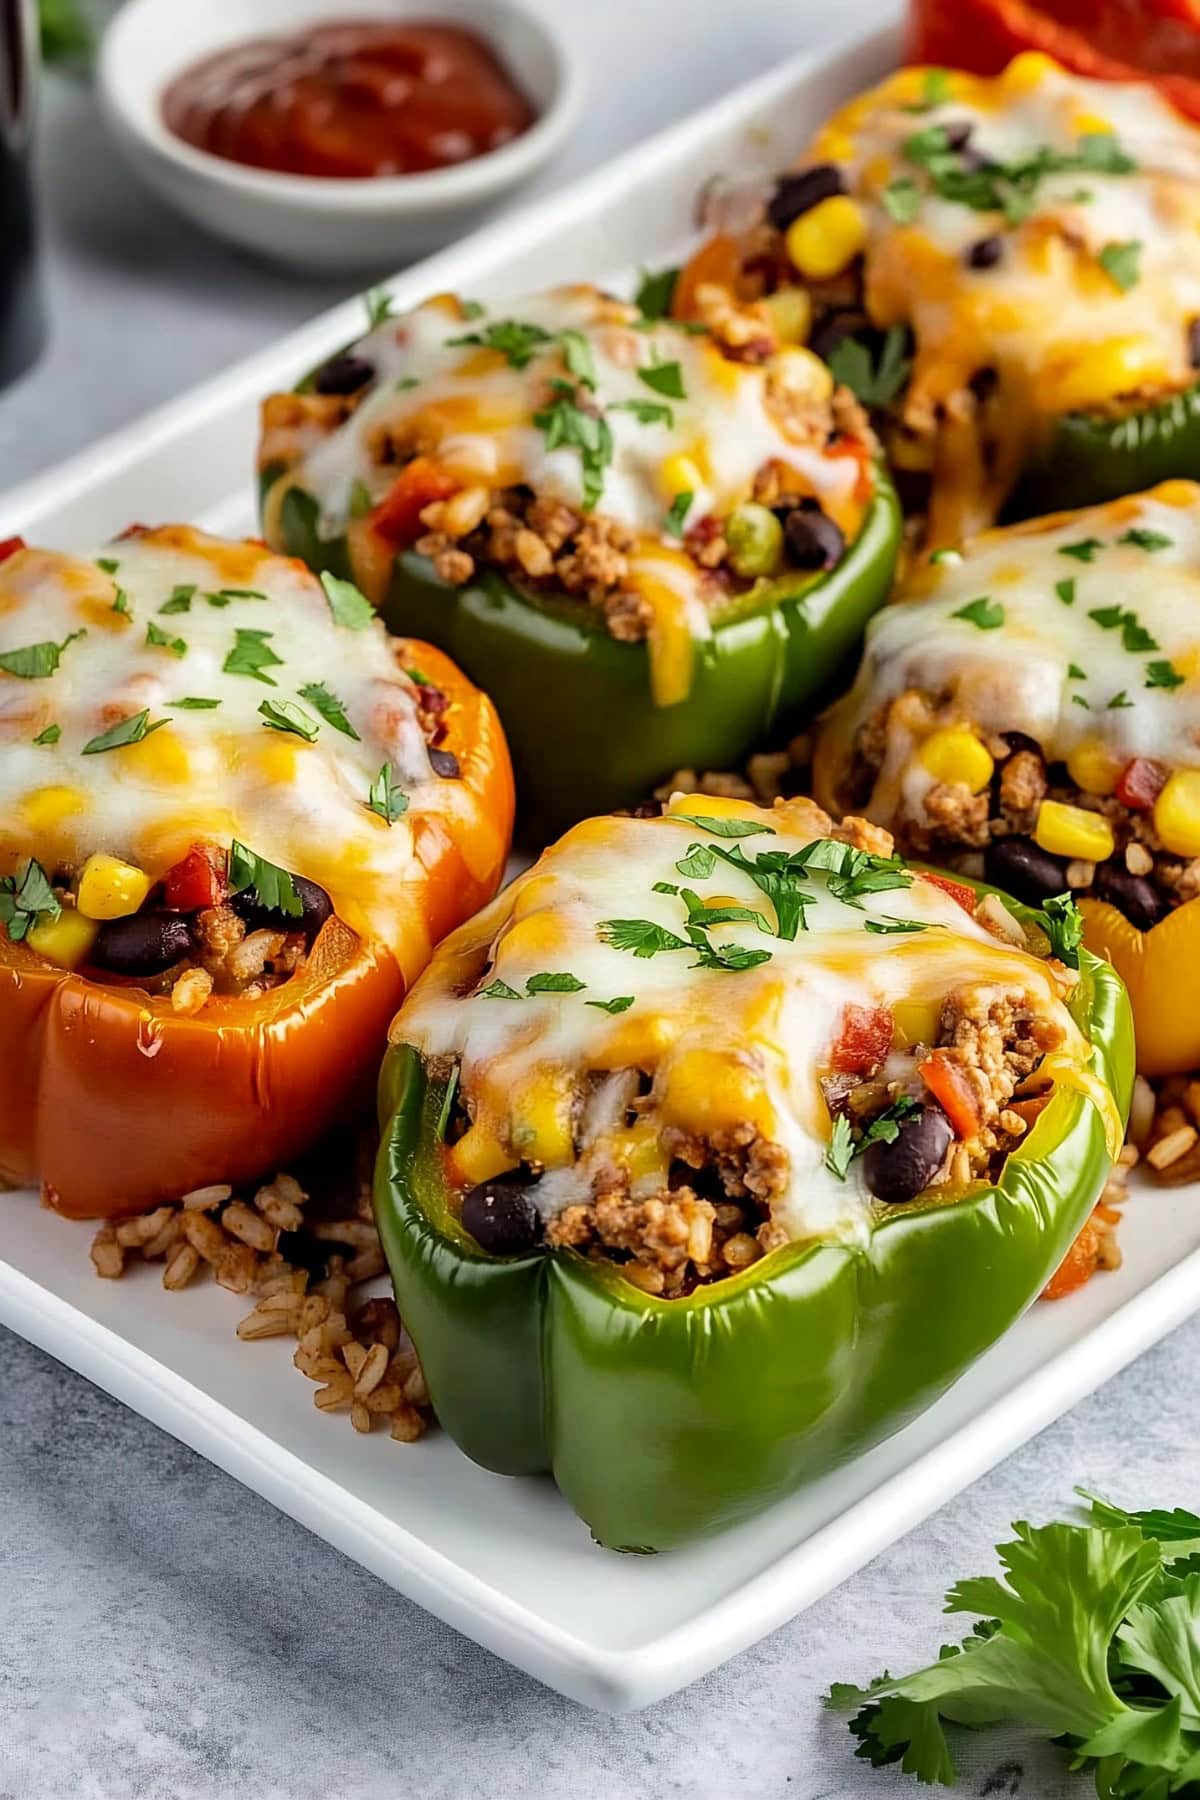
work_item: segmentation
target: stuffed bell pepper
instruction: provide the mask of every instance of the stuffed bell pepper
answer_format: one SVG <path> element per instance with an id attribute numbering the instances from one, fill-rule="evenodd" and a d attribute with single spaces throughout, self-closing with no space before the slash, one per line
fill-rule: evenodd
<path id="1" fill-rule="evenodd" d="M 704 331 L 646 318 L 636 307 L 579 285 L 486 309 L 445 295 L 404 316 L 385 316 L 365 338 L 315 372 L 303 391 L 266 400 L 261 445 L 264 532 L 272 544 L 357 581 L 392 627 L 438 642 L 494 697 L 512 746 L 522 815 L 531 830 L 546 832 L 589 812 L 637 804 L 654 783 L 681 765 L 720 766 L 738 757 L 826 684 L 885 595 L 897 548 L 897 514 L 862 409 L 807 349 L 750 343 L 731 351 Z"/>
<path id="2" fill-rule="evenodd" d="M 1110 967 L 1074 949 L 1067 918 L 1036 915 L 905 865 L 885 832 L 858 819 L 836 828 L 809 799 L 775 807 L 678 794 L 662 816 L 594 818 L 575 827 L 487 909 L 447 939 L 396 1020 L 383 1076 L 376 1212 L 398 1295 L 441 1421 L 471 1458 L 504 1473 L 548 1471 L 602 1544 L 654 1551 L 746 1516 L 903 1425 L 957 1377 L 1033 1300 L 1087 1218 L 1118 1147 L 1133 1074 L 1128 1000 Z"/>
<path id="3" fill-rule="evenodd" d="M 1090 947 L 1114 963 L 1130 988 L 1142 1071 L 1155 1078 L 1200 1067 L 1200 1017 L 1194 983 L 1200 940 L 1200 486 L 1172 481 L 1146 494 L 985 534 L 958 555 L 936 556 L 915 572 L 871 631 L 855 689 L 832 709 L 818 742 L 814 781 L 819 795 L 834 811 L 862 811 L 894 832 L 904 851 L 985 879 L 1035 906 L 1068 890 L 1078 898 Z"/>
<path id="4" fill-rule="evenodd" d="M 493 709 L 438 650 L 388 636 L 356 590 L 252 544 L 221 541 L 184 526 L 133 532 L 89 557 L 6 544 L 0 588 L 0 1181 L 13 1187 L 38 1182 L 51 1205 L 76 1218 L 134 1214 L 212 1182 L 240 1182 L 273 1170 L 359 1107 L 375 1076 L 389 1018 L 438 939 L 495 891 L 506 853 L 512 812 L 511 772 Z"/>
<path id="5" fill-rule="evenodd" d="M 789 338 L 799 331 L 873 412 L 908 511 L 923 516 L 929 544 L 950 544 L 997 521 L 1106 499 L 1196 471 L 1200 450 L 1200 134 L 1147 84 L 1111 85 L 1071 76 L 1046 57 L 1029 54 L 992 79 L 936 68 L 905 68 L 842 108 L 817 135 L 801 165 L 752 191 L 715 192 L 709 207 L 715 233 L 687 266 L 676 288 L 675 309 L 730 337 Z"/>

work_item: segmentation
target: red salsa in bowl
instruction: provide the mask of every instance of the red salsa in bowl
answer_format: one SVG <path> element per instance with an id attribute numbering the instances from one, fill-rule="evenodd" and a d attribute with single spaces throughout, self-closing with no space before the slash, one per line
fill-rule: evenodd
<path id="1" fill-rule="evenodd" d="M 536 110 L 485 36 L 460 25 L 403 19 L 318 23 L 292 35 L 260 37 L 228 46 L 186 68 L 166 87 L 161 106 L 167 129 L 192 146 L 241 165 L 294 175 L 349 179 L 384 178 L 451 167 L 494 151 L 528 130 L 536 121 Z"/>

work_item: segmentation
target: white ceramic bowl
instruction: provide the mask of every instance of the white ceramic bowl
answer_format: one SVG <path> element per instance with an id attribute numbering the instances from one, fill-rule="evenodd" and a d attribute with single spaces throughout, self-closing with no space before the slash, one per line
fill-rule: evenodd
<path id="1" fill-rule="evenodd" d="M 377 268 L 425 254 L 481 224 L 501 197 L 541 166 L 559 146 L 578 114 L 582 86 L 577 64 L 560 36 L 513 0 L 187 0 L 127 0 L 104 34 L 98 62 L 98 91 L 116 137 L 137 172 L 157 193 L 206 230 L 264 256 L 311 269 Z M 477 31 L 492 43 L 539 112 L 534 127 L 500 149 L 449 169 L 394 177 L 348 180 L 289 175 L 248 168 L 194 148 L 169 132 L 161 116 L 161 96 L 171 80 L 198 59 L 253 36 L 294 32 L 308 22 L 328 21 L 340 15 L 350 18 L 415 18 L 459 23 Z"/>

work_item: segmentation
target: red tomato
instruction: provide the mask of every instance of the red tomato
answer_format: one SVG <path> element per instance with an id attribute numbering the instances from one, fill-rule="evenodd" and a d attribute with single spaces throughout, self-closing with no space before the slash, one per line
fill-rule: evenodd
<path id="1" fill-rule="evenodd" d="M 371 515 L 371 522 L 379 533 L 398 546 L 409 547 L 423 532 L 419 514 L 431 503 L 450 498 L 462 485 L 430 458 L 417 457 L 403 469 L 390 490 Z"/>
<path id="2" fill-rule="evenodd" d="M 1125 766 L 1117 782 L 1114 796 L 1131 811 L 1144 812 L 1151 810 L 1168 777 L 1168 768 L 1154 760 L 1140 757 L 1133 759 Z"/>
<path id="3" fill-rule="evenodd" d="M 838 1033 L 831 1052 L 831 1065 L 836 1071 L 859 1074 L 869 1074 L 885 1059 L 891 1047 L 894 1027 L 891 1011 L 884 1007 L 851 1005 L 844 1008 Z"/>
<path id="4" fill-rule="evenodd" d="M 198 844 L 193 846 L 182 860 L 171 868 L 164 878 L 164 900 L 167 908 L 187 912 L 218 905 L 225 896 L 225 859 L 223 853 L 213 847 Z"/>
<path id="5" fill-rule="evenodd" d="M 929 1090 L 945 1112 L 960 1140 L 976 1136 L 981 1124 L 974 1093 L 964 1071 L 945 1051 L 936 1050 L 918 1066 L 918 1071 Z"/>
<path id="6" fill-rule="evenodd" d="M 968 913 L 973 915 L 978 897 L 974 889 L 949 877 L 934 873 L 926 873 L 925 878 L 945 892 Z"/>
<path id="7" fill-rule="evenodd" d="M 4 539 L 0 539 L 0 564 L 26 547 L 24 539 L 18 535 Z"/>

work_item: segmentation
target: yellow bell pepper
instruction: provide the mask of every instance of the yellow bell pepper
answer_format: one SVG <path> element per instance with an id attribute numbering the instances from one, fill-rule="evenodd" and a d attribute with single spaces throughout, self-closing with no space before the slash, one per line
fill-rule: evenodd
<path id="1" fill-rule="evenodd" d="M 1086 947 L 1110 961 L 1126 984 L 1134 1012 L 1138 1065 L 1143 1074 L 1154 1077 L 1200 1068 L 1200 1015 L 1189 982 L 1179 980 L 1181 971 L 1195 968 L 1200 960 L 1200 899 L 1190 900 L 1166 916 L 1148 932 L 1141 931 L 1111 904 L 1084 896 L 1078 901 L 1084 919 Z"/>

